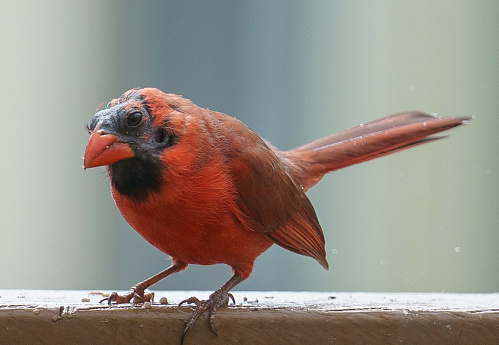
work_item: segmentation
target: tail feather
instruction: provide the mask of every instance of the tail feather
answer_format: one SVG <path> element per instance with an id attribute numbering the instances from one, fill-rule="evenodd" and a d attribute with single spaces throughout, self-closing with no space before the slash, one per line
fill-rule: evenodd
<path id="1" fill-rule="evenodd" d="M 446 136 L 430 137 L 434 134 L 460 125 L 467 122 L 471 117 L 438 117 L 417 111 L 399 113 L 375 120 L 311 142 L 288 151 L 277 153 L 289 164 L 301 171 L 293 177 L 307 190 L 317 183 L 326 173 L 359 163 L 383 156 L 422 144 L 445 138 Z"/>

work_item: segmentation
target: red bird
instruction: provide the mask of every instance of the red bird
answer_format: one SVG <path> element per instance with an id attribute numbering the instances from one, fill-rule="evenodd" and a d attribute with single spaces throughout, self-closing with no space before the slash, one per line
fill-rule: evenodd
<path id="1" fill-rule="evenodd" d="M 210 265 L 215 264 L 227 264 L 232 268 L 233 276 L 204 302 L 193 297 L 181 303 L 195 303 L 197 308 L 184 330 L 181 341 L 199 316 L 208 310 L 211 330 L 215 333 L 214 324 L 216 309 L 228 303 L 231 289 L 250 276 L 256 258 L 274 244 L 296 253 L 312 257 L 327 269 L 324 235 L 313 207 L 305 192 L 320 181 L 326 173 L 441 138 L 428 136 L 463 124 L 469 117 L 442 118 L 416 111 L 397 113 L 312 142 L 288 151 L 280 151 L 238 120 L 224 114 L 199 107 L 178 95 L 167 94 L 155 88 L 131 89 L 110 102 L 108 108 L 95 113 L 88 128 L 91 135 L 85 151 L 84 169 L 106 165 L 113 197 L 123 217 L 145 240 L 173 258 L 171 266 L 158 274 L 136 285 L 125 295 L 112 294 L 108 302 L 146 301 L 145 289 L 167 276 L 183 270 L 190 264 Z"/>

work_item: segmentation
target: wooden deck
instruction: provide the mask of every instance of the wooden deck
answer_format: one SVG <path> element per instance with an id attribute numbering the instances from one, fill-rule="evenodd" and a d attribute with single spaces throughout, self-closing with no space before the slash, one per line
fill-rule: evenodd
<path id="1" fill-rule="evenodd" d="M 218 337 L 209 331 L 206 318 L 200 319 L 186 336 L 185 344 L 347 344 L 499 344 L 499 294 L 397 293 L 275 292 L 249 292 L 235 291 L 236 305 L 221 309 L 217 314 Z M 98 302 L 104 297 L 98 292 L 79 291 L 0 290 L 0 344 L 179 344 L 185 321 L 190 317 L 192 309 L 188 307 L 176 307 L 179 301 L 192 296 L 207 298 L 211 292 L 203 291 L 155 291 L 155 302 L 150 305 L 122 305 L 109 307 Z M 159 303 L 160 297 L 166 297 L 169 304 L 163 305 Z"/>

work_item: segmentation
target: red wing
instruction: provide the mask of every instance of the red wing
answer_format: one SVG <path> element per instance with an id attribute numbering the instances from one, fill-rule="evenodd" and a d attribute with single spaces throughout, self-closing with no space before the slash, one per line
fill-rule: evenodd
<path id="1" fill-rule="evenodd" d="M 240 211 L 238 218 L 250 230 L 265 233 L 274 240 L 276 244 L 296 253 L 313 257 L 324 267 L 328 268 L 324 245 L 324 237 L 316 215 L 312 205 L 300 186 L 294 183 L 281 162 L 266 144 L 258 138 L 255 142 L 248 141 L 249 145 L 232 154 L 230 165 L 231 171 L 238 194 L 237 205 Z"/>

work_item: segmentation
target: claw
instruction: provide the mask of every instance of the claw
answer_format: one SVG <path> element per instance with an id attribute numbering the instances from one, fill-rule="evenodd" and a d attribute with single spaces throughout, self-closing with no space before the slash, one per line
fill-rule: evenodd
<path id="1" fill-rule="evenodd" d="M 201 302 L 198 298 L 194 297 L 190 297 L 190 298 L 184 300 L 180 302 L 178 306 L 181 306 L 183 304 L 196 304 L 197 307 L 199 307 L 201 303 Z"/>
<path id="2" fill-rule="evenodd" d="M 153 302 L 154 300 L 155 293 L 153 292 L 149 292 L 151 293 L 147 293 L 143 295 L 143 302 Z"/>
<path id="3" fill-rule="evenodd" d="M 216 335 L 214 336 L 218 336 L 218 335 L 215 329 L 215 310 L 210 310 L 209 315 L 209 324 L 210 330 Z"/>
<path id="4" fill-rule="evenodd" d="M 130 301 L 131 297 L 131 295 L 129 298 L 130 293 L 123 296 L 120 296 L 117 292 L 113 292 L 109 295 L 110 296 L 99 301 L 99 303 L 103 303 L 102 302 L 107 300 L 107 304 L 110 305 L 111 305 L 113 301 L 116 301 L 116 303 L 127 303 Z"/>
<path id="5" fill-rule="evenodd" d="M 183 304 L 195 304 L 196 308 L 190 320 L 187 322 L 181 337 L 181 344 L 183 344 L 184 339 L 187 333 L 192 327 L 198 318 L 202 315 L 208 310 L 209 326 L 210 330 L 218 337 L 217 331 L 215 329 L 215 324 L 216 312 L 219 307 L 223 307 L 228 305 L 231 299 L 235 305 L 235 299 L 233 295 L 229 293 L 225 293 L 219 290 L 218 290 L 211 294 L 208 300 L 204 300 L 200 301 L 197 297 L 191 297 L 187 299 L 180 302 L 179 307 Z"/>
<path id="6" fill-rule="evenodd" d="M 237 304 L 236 303 L 234 296 L 230 293 L 227 293 L 227 296 L 232 300 L 233 304 Z M 227 306 L 228 304 L 229 300 L 228 302 L 227 300 Z"/>
<path id="7" fill-rule="evenodd" d="M 109 303 L 109 299 L 110 297 L 106 298 L 105 298 L 99 301 L 99 303 L 101 303 L 106 300 L 108 300 L 108 305 Z"/>
<path id="8" fill-rule="evenodd" d="M 144 294 L 144 289 L 139 286 L 135 286 L 130 289 L 130 291 L 124 295 L 120 295 L 116 292 L 111 293 L 109 297 L 102 299 L 99 303 L 107 300 L 109 306 L 113 301 L 117 304 L 126 303 L 130 303 L 131 299 L 134 304 L 146 302 L 152 302 L 154 298 L 154 292 Z"/>

